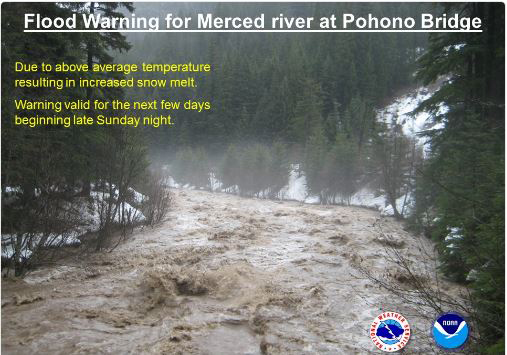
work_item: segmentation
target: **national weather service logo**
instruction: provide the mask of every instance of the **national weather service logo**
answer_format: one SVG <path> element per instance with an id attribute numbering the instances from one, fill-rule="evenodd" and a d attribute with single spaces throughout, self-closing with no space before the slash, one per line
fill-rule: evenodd
<path id="1" fill-rule="evenodd" d="M 433 336 L 437 344 L 441 347 L 447 349 L 455 349 L 461 347 L 467 340 L 469 333 L 469 329 L 467 323 L 463 317 L 455 313 L 445 313 L 438 318 L 435 322 L 432 331 Z"/>
<path id="2" fill-rule="evenodd" d="M 394 312 L 384 312 L 375 318 L 370 328 L 370 335 L 371 339 L 377 348 L 383 351 L 390 352 L 398 351 L 405 347 L 410 337 L 410 327 L 407 320 L 401 314 Z"/>

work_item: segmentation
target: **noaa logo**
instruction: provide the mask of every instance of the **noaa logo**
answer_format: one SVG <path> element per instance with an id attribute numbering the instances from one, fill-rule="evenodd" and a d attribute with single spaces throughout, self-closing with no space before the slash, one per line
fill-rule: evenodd
<path id="1" fill-rule="evenodd" d="M 370 328 L 370 337 L 376 347 L 382 351 L 391 352 L 398 351 L 405 347 L 410 337 L 410 327 L 407 320 L 401 314 L 394 312 L 384 312 L 375 318 Z"/>
<path id="2" fill-rule="evenodd" d="M 442 315 L 435 321 L 432 332 L 434 339 L 439 346 L 446 349 L 455 349 L 461 347 L 467 340 L 469 333 L 469 329 L 467 323 L 463 317 L 455 313 L 446 313 Z"/>

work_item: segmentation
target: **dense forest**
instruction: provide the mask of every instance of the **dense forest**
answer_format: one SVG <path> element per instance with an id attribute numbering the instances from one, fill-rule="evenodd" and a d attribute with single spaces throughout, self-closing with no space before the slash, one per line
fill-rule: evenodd
<path id="1" fill-rule="evenodd" d="M 323 204 L 334 203 L 348 204 L 355 192 L 366 186 L 385 197 L 395 217 L 404 217 L 409 227 L 435 241 L 444 276 L 469 287 L 473 318 L 480 336 L 477 352 L 502 353 L 504 345 L 504 141 L 505 119 L 504 94 L 504 4 L 469 3 L 438 6 L 428 3 L 182 4 L 91 3 L 81 4 L 24 3 L 3 5 L 2 38 L 2 248 L 9 247 L 8 263 L 19 274 L 46 260 L 54 245 L 83 232 L 90 233 L 94 250 L 105 249 L 110 235 L 120 230 L 124 234 L 138 224 L 152 224 L 163 218 L 168 198 L 160 166 L 180 184 L 213 190 L 214 180 L 219 181 L 222 190 L 248 196 L 277 198 L 292 172 L 305 175 L 307 190 Z M 167 33 L 145 34 L 96 33 L 22 34 L 23 20 L 19 13 L 36 12 L 51 16 L 98 11 L 109 17 L 134 12 L 138 15 L 152 16 L 167 12 L 190 15 L 200 10 L 225 16 L 257 13 L 314 16 L 345 12 L 395 16 L 416 16 L 422 12 L 449 12 L 483 19 L 483 33 L 399 33 L 281 34 Z M 211 63 L 212 73 L 201 75 L 196 89 L 112 90 L 62 90 L 12 89 L 14 61 L 28 62 L 133 63 Z M 206 100 L 212 103 L 209 112 L 177 111 L 171 127 L 135 129 L 122 127 L 51 127 L 25 128 L 13 126 L 14 98 L 117 98 L 122 96 L 134 99 Z M 399 121 L 379 119 L 379 110 L 398 96 L 422 85 L 432 94 L 412 113 L 427 112 L 430 116 L 425 129 L 414 136 L 407 135 Z M 409 199 L 412 207 L 408 212 L 399 210 L 399 198 Z M 86 216 L 96 213 L 99 217 L 92 234 Z M 138 202 L 137 191 L 150 198 Z M 144 219 L 135 218 L 142 211 Z"/>
<path id="2" fill-rule="evenodd" d="M 106 16 L 122 16 L 120 10 L 133 11 L 133 6 L 128 3 L 92 3 L 94 7 L 80 3 L 69 4 L 28 3 L 24 4 L 6 4 L 3 11 L 8 20 L 2 22 L 2 77 L 2 194 L 2 239 L 3 257 L 8 259 L 5 268 L 13 268 L 18 276 L 34 265 L 51 261 L 58 247 L 81 243 L 77 236 L 94 234 L 93 248 L 98 251 L 107 247 L 106 242 L 113 233 L 120 232 L 124 236 L 136 225 L 154 223 L 161 218 L 162 202 L 169 198 L 160 183 L 161 177 L 148 169 L 147 147 L 143 131 L 120 126 L 102 128 L 97 126 L 87 127 L 40 126 L 35 128 L 13 125 L 14 114 L 24 115 L 24 110 L 16 110 L 14 99 L 60 100 L 65 101 L 122 98 L 124 93 L 119 89 L 98 90 L 75 88 L 48 90 L 37 88 L 14 88 L 13 84 L 16 74 L 13 69 L 17 61 L 55 64 L 63 62 L 76 63 L 113 63 L 113 51 L 121 53 L 132 47 L 120 33 L 70 34 L 38 34 L 34 36 L 23 36 L 23 17 L 16 14 L 31 12 L 64 17 L 74 13 L 99 11 Z M 75 74 L 53 71 L 46 76 L 51 79 L 71 77 Z M 73 112 L 77 114 L 94 115 L 97 111 L 89 109 Z M 23 73 L 26 78 L 41 76 L 40 72 Z M 45 115 L 55 114 L 50 110 L 37 110 L 36 114 Z M 135 187 L 151 199 L 140 199 Z"/>
<path id="3" fill-rule="evenodd" d="M 318 195 L 323 203 L 349 200 L 351 194 L 362 186 L 370 184 L 387 189 L 392 205 L 396 205 L 395 200 L 404 194 L 410 167 L 421 158 L 421 147 L 414 147 L 415 141 L 394 132 L 402 128 L 392 128 L 393 122 L 377 122 L 376 111 L 400 92 L 415 85 L 414 77 L 416 62 L 427 42 L 426 33 L 346 34 L 338 36 L 315 34 L 252 34 L 245 36 L 234 34 L 195 34 L 191 36 L 173 33 L 150 36 L 133 34 L 128 37 L 134 48 L 121 58 L 125 62 L 185 62 L 189 57 L 195 62 L 210 62 L 214 73 L 198 78 L 202 83 L 196 89 L 180 90 L 154 90 L 151 94 L 153 98 L 196 99 L 211 101 L 212 107 L 208 112 L 181 111 L 174 115 L 174 126 L 148 131 L 152 156 L 159 162 L 172 164 L 171 175 L 179 182 L 204 187 L 210 187 L 210 170 L 224 184 L 224 188 L 247 195 L 275 196 L 286 183 L 291 165 L 297 164 L 305 172 L 309 191 Z M 282 13 L 293 16 L 311 14 L 315 16 L 348 11 L 360 14 L 371 12 L 380 15 L 387 13 L 393 16 L 414 16 L 422 11 L 438 11 L 433 5 L 413 4 L 409 5 L 387 4 L 372 7 L 361 4 L 299 4 L 290 6 L 272 5 L 261 7 L 266 16 Z M 261 11 L 255 5 L 231 6 L 218 5 L 214 12 L 223 16 L 242 15 Z M 148 16 L 169 10 L 165 5 L 138 7 L 137 13 Z M 193 5 L 180 5 L 170 10 L 183 15 L 197 12 Z M 129 92 L 132 97 L 142 98 L 147 92 Z M 170 42 L 172 46 L 157 46 L 164 41 Z"/>
<path id="4" fill-rule="evenodd" d="M 161 34 L 150 36 L 134 34 L 128 37 L 134 48 L 121 60 L 132 62 L 157 62 L 163 59 L 168 62 L 183 62 L 188 61 L 212 63 L 213 73 L 202 79 L 203 84 L 194 90 L 182 91 L 159 90 L 151 94 L 155 97 L 196 97 L 211 100 L 214 108 L 206 115 L 186 111 L 175 116 L 177 124 L 173 127 L 153 132 L 157 147 L 173 149 L 181 145 L 206 146 L 206 150 L 212 153 L 226 149 L 228 145 L 240 142 L 269 143 L 278 140 L 303 147 L 316 125 L 325 129 L 328 140 L 333 141 L 338 131 L 346 131 L 350 139 L 361 140 L 372 124 L 373 117 L 365 118 L 362 125 L 353 115 L 362 110 L 367 114 L 390 98 L 399 90 L 413 84 L 412 76 L 416 67 L 415 61 L 427 41 L 426 34 L 387 33 L 383 34 L 356 34 L 344 33 L 339 36 L 316 34 L 251 34 L 247 36 L 235 34 Z M 433 5 L 403 4 L 331 4 L 265 5 L 260 8 L 256 5 L 227 6 L 218 4 L 213 13 L 224 16 L 243 15 L 263 12 L 268 16 L 283 13 L 288 16 L 309 15 L 320 16 L 348 11 L 359 14 L 372 12 L 380 16 L 384 13 L 402 17 L 420 13 L 422 8 L 432 12 Z M 169 10 L 167 6 L 159 4 L 155 6 L 138 6 L 137 13 L 146 16 Z M 174 5 L 170 9 L 183 15 L 198 12 L 190 5 Z M 170 46 L 157 45 L 168 41 Z"/>

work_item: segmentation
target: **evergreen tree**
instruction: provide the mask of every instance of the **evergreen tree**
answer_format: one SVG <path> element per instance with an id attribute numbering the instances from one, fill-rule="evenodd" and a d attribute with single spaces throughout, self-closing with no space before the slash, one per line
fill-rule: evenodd
<path id="1" fill-rule="evenodd" d="M 409 181 L 409 177 L 408 171 L 410 166 L 411 152 L 411 147 L 409 139 L 403 133 L 402 126 L 396 123 L 391 123 L 390 127 L 386 125 L 375 138 L 374 153 L 381 171 L 382 186 L 386 194 L 388 202 L 393 208 L 394 216 L 398 218 L 402 216 L 397 205 L 397 199 L 402 196 Z"/>
<path id="2" fill-rule="evenodd" d="M 288 154 L 286 145 L 280 142 L 275 142 L 271 148 L 271 156 L 269 169 L 269 173 L 270 197 L 275 197 L 278 193 L 288 182 L 289 171 Z"/>
<path id="3" fill-rule="evenodd" d="M 448 10 L 459 12 L 462 16 L 481 17 L 483 25 L 483 33 L 471 34 L 462 33 L 431 35 L 429 51 L 421 57 L 419 76 L 427 84 L 443 76 L 447 78 L 437 92 L 419 108 L 432 111 L 434 121 L 441 124 L 442 128 L 428 132 L 433 154 L 421 173 L 428 194 L 419 194 L 418 204 L 429 206 L 436 221 L 432 234 L 441 246 L 444 270 L 460 281 L 468 280 L 471 284 L 481 343 L 488 346 L 497 342 L 503 343 L 504 331 L 504 133 L 505 122 L 504 101 L 504 81 L 497 78 L 504 78 L 504 13 L 502 4 L 469 3 L 452 5 Z M 448 110 L 440 110 L 440 105 L 445 105 Z"/>
<path id="4" fill-rule="evenodd" d="M 316 124 L 312 129 L 312 133 L 308 139 L 305 150 L 304 169 L 306 176 L 307 189 L 310 193 L 318 195 L 321 203 L 326 203 L 325 194 L 325 190 L 327 187 L 326 181 L 323 172 L 327 150 L 327 144 L 325 135 L 321 125 Z"/>
<path id="5" fill-rule="evenodd" d="M 312 131 L 312 127 L 319 126 L 320 128 L 322 121 L 322 102 L 320 96 L 320 86 L 309 78 L 305 83 L 305 92 L 301 95 L 296 107 L 295 114 L 290 124 L 290 129 L 292 140 L 295 143 L 303 144 L 308 138 L 309 133 Z"/>
<path id="6" fill-rule="evenodd" d="M 235 186 L 239 185 L 239 182 L 241 174 L 241 159 L 237 147 L 233 145 L 230 145 L 227 150 L 223 159 L 219 172 L 219 177 L 225 189 Z"/>
<path id="7" fill-rule="evenodd" d="M 339 197 L 341 203 L 348 203 L 351 195 L 355 192 L 356 182 L 358 171 L 357 165 L 359 160 L 357 148 L 354 143 L 347 139 L 345 135 L 340 133 L 336 136 L 334 144 L 327 155 L 323 171 L 326 181 L 326 185 L 329 191 L 328 195 L 333 198 L 333 202 L 336 202 L 336 197 Z"/>
<path id="8" fill-rule="evenodd" d="M 349 135 L 356 143 L 360 154 L 363 147 L 373 132 L 376 117 L 373 108 L 364 100 L 361 97 L 355 96 L 351 101 L 344 115 L 344 127 L 345 133 Z"/>

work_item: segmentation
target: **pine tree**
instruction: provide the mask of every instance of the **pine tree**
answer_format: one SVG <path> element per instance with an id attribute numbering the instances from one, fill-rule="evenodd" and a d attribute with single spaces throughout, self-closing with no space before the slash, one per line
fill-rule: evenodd
<path id="1" fill-rule="evenodd" d="M 356 145 L 348 139 L 341 133 L 336 135 L 335 141 L 332 147 L 326 156 L 323 172 L 326 181 L 325 184 L 329 189 L 329 197 L 333 197 L 333 202 L 336 202 L 336 197 L 339 197 L 341 203 L 349 203 L 351 195 L 355 192 L 356 182 L 358 175 L 358 153 Z"/>
<path id="2" fill-rule="evenodd" d="M 281 142 L 276 141 L 271 148 L 271 156 L 269 170 L 269 178 L 270 194 L 272 198 L 276 197 L 279 191 L 288 183 L 289 169 L 287 146 Z"/>
<path id="3" fill-rule="evenodd" d="M 343 122 L 344 131 L 356 142 L 358 149 L 360 155 L 364 145 L 372 135 L 375 123 L 375 113 L 372 107 L 369 103 L 358 96 L 352 97 L 352 99 L 346 110 L 344 117 L 344 124 Z"/>
<path id="4" fill-rule="evenodd" d="M 457 280 L 471 282 L 477 324 L 481 335 L 480 342 L 486 346 L 503 341 L 504 333 L 504 133 L 505 122 L 504 101 L 504 82 L 495 78 L 504 78 L 504 13 L 502 4 L 455 4 L 451 9 L 465 16 L 482 18 L 483 32 L 475 34 L 443 34 L 430 36 L 430 49 L 421 58 L 419 76 L 427 84 L 443 76 L 448 77 L 437 92 L 419 107 L 430 111 L 435 122 L 441 123 L 443 128 L 428 132 L 432 149 L 432 155 L 421 175 L 429 191 L 436 190 L 436 193 L 420 194 L 419 200 L 433 209 L 436 222 L 433 228 L 433 236 L 439 243 L 445 271 Z M 440 105 L 445 105 L 447 110 L 440 110 Z"/>
<path id="5" fill-rule="evenodd" d="M 322 204 L 327 202 L 325 189 L 328 187 L 323 173 L 327 151 L 327 145 L 328 146 L 324 132 L 321 125 L 317 124 L 312 129 L 312 133 L 308 139 L 305 150 L 305 157 L 303 167 L 304 172 L 305 170 L 306 178 L 307 188 L 310 193 L 318 195 Z"/>
<path id="6" fill-rule="evenodd" d="M 322 122 L 322 102 L 320 96 L 320 86 L 309 78 L 305 83 L 305 92 L 300 97 L 297 103 L 295 114 L 290 123 L 289 130 L 290 128 L 290 135 L 293 142 L 301 144 L 305 142 L 308 138 L 309 133 L 311 132 L 313 127 L 318 126 L 320 127 Z"/>
<path id="7" fill-rule="evenodd" d="M 387 197 L 388 202 L 393 208 L 394 216 L 398 218 L 402 216 L 397 206 L 397 199 L 402 196 L 408 181 L 409 176 L 408 172 L 410 168 L 410 157 L 411 147 L 409 139 L 403 133 L 402 126 L 396 123 L 392 123 L 391 126 L 386 126 L 375 138 L 374 152 L 381 171 L 382 185 Z"/>
<path id="8" fill-rule="evenodd" d="M 225 189 L 228 189 L 234 186 L 239 185 L 241 174 L 241 159 L 240 154 L 236 146 L 230 145 L 227 150 L 224 157 L 220 167 L 219 173 L 219 177 Z"/>

